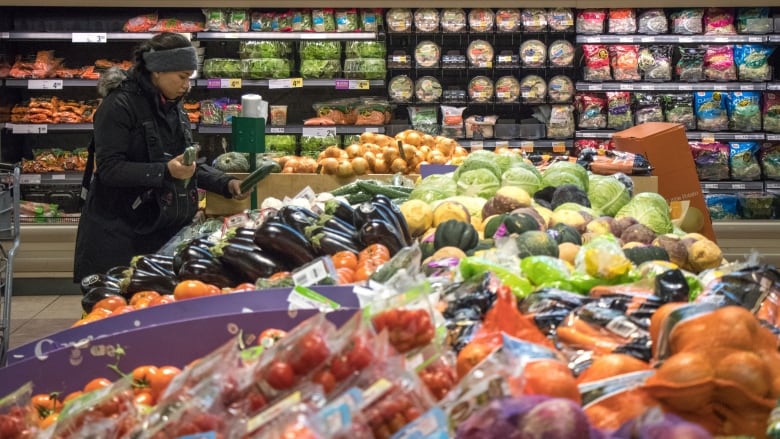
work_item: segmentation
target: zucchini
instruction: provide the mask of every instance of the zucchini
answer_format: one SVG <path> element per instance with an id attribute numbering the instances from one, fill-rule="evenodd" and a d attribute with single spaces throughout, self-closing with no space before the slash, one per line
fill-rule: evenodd
<path id="1" fill-rule="evenodd" d="M 185 166 L 189 166 L 195 162 L 197 158 L 198 147 L 194 145 L 188 147 L 184 150 L 183 157 L 183 163 Z"/>
<path id="2" fill-rule="evenodd" d="M 242 194 L 253 190 L 260 181 L 272 173 L 276 165 L 276 164 L 271 161 L 264 161 L 258 164 L 258 168 L 242 180 L 240 187 Z"/>
<path id="3" fill-rule="evenodd" d="M 355 193 L 346 195 L 347 201 L 350 205 L 354 205 L 369 201 L 372 199 L 373 195 L 363 192 L 359 192 Z"/>
<path id="4" fill-rule="evenodd" d="M 389 186 L 378 184 L 364 180 L 359 180 L 357 181 L 359 189 L 372 195 L 379 194 L 384 195 L 390 198 L 408 197 L 409 193 L 395 189 Z"/>
<path id="5" fill-rule="evenodd" d="M 330 191 L 331 194 L 335 196 L 343 196 L 352 195 L 356 194 L 360 192 L 360 188 L 358 186 L 359 180 L 357 180 Z"/>

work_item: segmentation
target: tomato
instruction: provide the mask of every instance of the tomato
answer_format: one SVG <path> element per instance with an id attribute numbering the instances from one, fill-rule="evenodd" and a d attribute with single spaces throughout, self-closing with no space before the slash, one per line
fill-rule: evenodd
<path id="1" fill-rule="evenodd" d="M 161 295 L 158 297 L 152 299 L 149 303 L 149 307 L 151 307 L 166 304 L 175 302 L 175 297 L 171 294 L 167 294 L 165 295 Z"/>
<path id="2" fill-rule="evenodd" d="M 323 363 L 328 357 L 330 353 L 328 346 L 322 337 L 312 331 L 302 336 L 298 341 L 296 348 L 297 358 L 290 362 L 296 374 L 304 375 Z"/>
<path id="3" fill-rule="evenodd" d="M 59 401 L 56 394 L 37 394 L 31 397 L 31 404 L 42 419 L 52 413 L 59 411 L 62 407 L 62 402 Z"/>
<path id="4" fill-rule="evenodd" d="M 44 430 L 48 428 L 53 425 L 57 421 L 59 414 L 59 413 L 54 412 L 56 413 L 51 413 L 47 416 L 39 421 L 38 423 L 38 427 L 42 430 Z"/>
<path id="5" fill-rule="evenodd" d="M 211 284 L 207 284 L 207 285 L 209 288 L 209 295 L 217 295 L 222 294 L 222 289 L 215 285 Z"/>
<path id="6" fill-rule="evenodd" d="M 291 272 L 287 271 L 283 271 L 275 273 L 268 278 L 269 281 L 272 281 L 279 280 L 287 278 L 291 276 Z"/>
<path id="7" fill-rule="evenodd" d="M 330 370 L 335 379 L 340 382 L 344 380 L 350 376 L 354 371 L 348 361 L 346 356 L 340 355 L 333 358 L 330 366 Z"/>
<path id="8" fill-rule="evenodd" d="M 84 392 L 79 390 L 78 390 L 68 394 L 63 400 L 63 404 L 70 402 L 70 401 L 79 397 L 84 394 Z"/>
<path id="9" fill-rule="evenodd" d="M 295 384 L 296 378 L 292 367 L 288 363 L 280 361 L 275 361 L 270 367 L 266 375 L 266 380 L 270 386 L 278 390 L 283 390 L 292 388 Z"/>
<path id="10" fill-rule="evenodd" d="M 86 393 L 106 387 L 111 385 L 112 383 L 111 381 L 102 377 L 98 377 L 100 378 L 95 378 L 85 385 L 82 392 Z"/>
<path id="11" fill-rule="evenodd" d="M 385 246 L 381 244 L 371 244 L 360 252 L 358 256 L 359 260 L 371 260 L 384 262 L 390 259 L 390 254 L 389 249 Z"/>
<path id="12" fill-rule="evenodd" d="M 379 266 L 373 263 L 374 262 L 369 261 L 368 263 L 364 263 L 358 266 L 358 267 L 354 274 L 353 279 L 354 282 L 360 282 L 368 280 L 373 273 L 374 273 Z"/>
<path id="13" fill-rule="evenodd" d="M 354 270 L 357 268 L 357 255 L 350 251 L 342 251 L 334 254 L 331 257 L 333 261 L 335 268 L 348 268 Z"/>
<path id="14" fill-rule="evenodd" d="M 139 301 L 150 300 L 156 297 L 158 297 L 161 295 L 156 291 L 148 290 L 146 291 L 141 291 L 134 293 L 130 300 L 128 304 L 132 306 L 136 306 Z"/>
<path id="15" fill-rule="evenodd" d="M 136 395 L 141 392 L 148 391 L 151 387 L 151 382 L 155 380 L 158 374 L 158 370 L 157 366 L 147 365 L 137 367 L 131 372 L 133 379 L 133 388 Z"/>
<path id="16" fill-rule="evenodd" d="M 242 283 L 231 289 L 231 292 L 255 291 L 257 288 L 255 284 L 246 282 L 247 283 Z"/>
<path id="17" fill-rule="evenodd" d="M 279 329 L 273 328 L 269 328 L 260 333 L 258 339 L 258 345 L 262 345 L 266 348 L 269 348 L 286 335 L 286 331 Z"/>
<path id="18" fill-rule="evenodd" d="M 180 300 L 209 296 L 213 294 L 213 286 L 197 280 L 186 280 L 178 283 L 173 292 L 174 297 L 177 301 Z"/>
<path id="19" fill-rule="evenodd" d="M 345 285 L 350 284 L 354 282 L 354 277 L 355 273 L 353 269 L 344 267 L 340 268 L 337 268 L 338 280 L 338 285 Z"/>
<path id="20" fill-rule="evenodd" d="M 425 309 L 389 309 L 374 316 L 372 320 L 377 333 L 387 328 L 389 342 L 399 353 L 405 353 L 417 347 L 421 347 L 427 345 L 433 339 L 435 331 L 430 315 Z"/>
<path id="21" fill-rule="evenodd" d="M 135 302 L 133 306 L 136 310 L 147 308 L 149 307 L 152 299 L 150 298 L 143 298 L 136 301 Z"/>
<path id="22" fill-rule="evenodd" d="M 336 379 L 334 375 L 329 369 L 324 369 L 319 371 L 312 376 L 312 382 L 321 385 L 326 394 L 331 392 L 335 387 L 337 383 Z"/>
<path id="23" fill-rule="evenodd" d="M 133 306 L 127 305 L 115 309 L 113 310 L 111 315 L 113 316 L 123 314 L 134 311 L 137 309 Z"/>
<path id="24" fill-rule="evenodd" d="M 98 320 L 107 317 L 112 314 L 112 310 L 104 308 L 93 308 L 93 310 L 84 318 L 90 320 Z"/>
<path id="25" fill-rule="evenodd" d="M 348 362 L 354 370 L 361 370 L 370 365 L 373 359 L 373 353 L 366 343 L 363 339 L 358 338 L 354 341 L 351 349 L 347 355 L 347 360 Z"/>
<path id="26" fill-rule="evenodd" d="M 155 406 L 155 399 L 150 391 L 141 391 L 136 393 L 134 398 L 134 402 L 138 405 Z"/>
<path id="27" fill-rule="evenodd" d="M 164 393 L 170 383 L 182 370 L 177 367 L 168 365 L 166 366 L 159 367 L 155 379 L 150 382 L 150 390 L 155 399 L 159 399 Z"/>
<path id="28" fill-rule="evenodd" d="M 127 305 L 127 301 L 121 296 L 116 295 L 112 296 L 106 297 L 97 302 L 93 307 L 93 309 L 106 309 L 112 311 L 117 308 L 123 306 Z"/>

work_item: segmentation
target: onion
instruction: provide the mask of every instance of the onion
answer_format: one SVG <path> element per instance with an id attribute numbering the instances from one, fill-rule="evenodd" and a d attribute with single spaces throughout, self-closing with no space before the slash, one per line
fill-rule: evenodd
<path id="1" fill-rule="evenodd" d="M 428 134 L 423 134 L 422 137 L 422 145 L 420 146 L 424 146 L 430 148 L 431 148 L 435 146 L 435 139 L 432 135 Z"/>
<path id="2" fill-rule="evenodd" d="M 400 158 L 396 158 L 391 164 L 390 169 L 392 173 L 406 173 L 407 171 L 407 162 Z"/>
<path id="3" fill-rule="evenodd" d="M 292 172 L 298 172 L 298 169 L 300 165 L 300 159 L 302 158 L 296 157 L 292 157 L 288 159 L 283 167 L 283 169 L 288 167 L 293 169 L 294 171 Z"/>
<path id="4" fill-rule="evenodd" d="M 356 157 L 352 159 L 351 164 L 353 171 L 355 175 L 361 175 L 366 174 L 369 168 L 368 163 L 366 159 L 362 157 Z"/>
<path id="5" fill-rule="evenodd" d="M 346 152 L 349 159 L 353 159 L 354 158 L 362 155 L 364 151 L 364 149 L 361 145 L 353 143 L 345 148 L 345 152 Z"/>
<path id="6" fill-rule="evenodd" d="M 421 145 L 422 139 L 419 133 L 415 131 L 409 133 L 405 136 L 404 143 L 406 143 L 414 146 L 416 147 Z"/>
<path id="7" fill-rule="evenodd" d="M 322 174 L 335 175 L 337 171 L 339 165 L 339 161 L 335 158 L 330 157 L 324 159 L 320 161 L 321 171 Z"/>
<path id="8" fill-rule="evenodd" d="M 321 156 L 326 157 L 328 157 L 339 158 L 343 152 L 338 146 L 328 146 L 321 154 Z"/>
<path id="9" fill-rule="evenodd" d="M 393 161 L 400 157 L 400 154 L 398 148 L 394 146 L 389 146 L 384 149 L 383 154 L 383 159 L 388 163 L 393 163 Z"/>
<path id="10" fill-rule="evenodd" d="M 336 174 L 340 177 L 345 178 L 353 176 L 354 172 L 351 164 L 349 160 L 343 160 L 339 161 Z"/>
<path id="11" fill-rule="evenodd" d="M 376 134 L 371 132 L 365 132 L 360 135 L 360 142 L 363 143 L 374 143 L 376 139 Z"/>
<path id="12" fill-rule="evenodd" d="M 282 169 L 282 173 L 286 174 L 295 173 L 297 173 L 296 172 L 295 168 L 288 166 Z"/>
<path id="13" fill-rule="evenodd" d="M 387 165 L 384 159 L 380 157 L 381 158 L 376 158 L 373 168 L 374 173 L 378 174 L 382 174 L 387 173 L 388 169 Z"/>
<path id="14" fill-rule="evenodd" d="M 364 153 L 363 157 L 367 162 L 370 168 L 373 168 L 376 159 L 376 155 L 372 152 L 368 151 Z"/>

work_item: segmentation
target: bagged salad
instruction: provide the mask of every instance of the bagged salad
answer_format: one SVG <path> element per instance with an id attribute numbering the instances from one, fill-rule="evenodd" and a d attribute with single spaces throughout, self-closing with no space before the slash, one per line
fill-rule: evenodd
<path id="1" fill-rule="evenodd" d="M 563 32 L 571 30 L 574 26 L 574 11 L 570 8 L 553 8 L 548 11 L 547 19 L 550 30 L 558 32 Z"/>
<path id="2" fill-rule="evenodd" d="M 516 32 L 520 30 L 522 23 L 520 9 L 506 8 L 497 10 L 495 15 L 496 27 L 497 31 L 502 32 Z"/>
<path id="3" fill-rule="evenodd" d="M 439 135 L 438 110 L 436 106 L 409 106 L 408 110 L 410 121 L 414 129 L 418 130 L 424 133 L 432 135 Z"/>
<path id="4" fill-rule="evenodd" d="M 381 8 L 375 8 L 371 9 L 365 8 L 361 8 L 360 13 L 361 29 L 366 32 L 377 32 L 383 23 L 383 12 Z"/>
<path id="5" fill-rule="evenodd" d="M 340 60 L 342 51 L 341 43 L 337 41 L 303 41 L 299 43 L 299 56 L 301 60 L 331 60 L 333 59 Z"/>
<path id="6" fill-rule="evenodd" d="M 645 80 L 650 81 L 671 81 L 672 77 L 672 67 L 671 63 L 672 50 L 673 46 L 669 45 L 651 45 L 640 49 L 638 56 L 638 66 Z"/>
<path id="7" fill-rule="evenodd" d="M 759 145 L 755 142 L 729 142 L 730 152 L 730 160 L 731 178 L 738 180 L 744 180 L 753 181 L 761 179 L 761 168 L 758 159 Z"/>
<path id="8" fill-rule="evenodd" d="M 694 100 L 693 95 L 687 93 L 685 94 L 668 94 L 663 96 L 663 103 L 666 122 L 682 124 L 686 130 L 696 130 L 696 118 L 694 110 Z"/>
<path id="9" fill-rule="evenodd" d="M 577 34 L 601 34 L 604 30 L 604 22 L 606 18 L 606 12 L 602 9 L 585 9 L 577 11 L 576 30 Z"/>
<path id="10" fill-rule="evenodd" d="M 694 94 L 694 103 L 697 120 L 698 129 L 705 131 L 722 131 L 728 129 L 728 117 L 726 109 L 726 94 L 716 91 L 701 91 Z"/>
<path id="11" fill-rule="evenodd" d="M 680 57 L 676 65 L 675 70 L 677 78 L 682 81 L 687 81 L 692 82 L 704 80 L 704 62 L 706 51 L 706 49 L 702 48 L 683 47 L 679 47 Z"/>
<path id="12" fill-rule="evenodd" d="M 638 18 L 638 27 L 637 32 L 641 34 L 664 34 L 668 32 L 668 20 L 663 9 L 659 8 L 655 8 L 651 9 L 647 9 L 641 12 Z"/>
<path id="13" fill-rule="evenodd" d="M 728 98 L 729 129 L 736 131 L 761 131 L 761 117 L 760 92 L 754 91 L 737 91 L 729 93 Z"/>
<path id="14" fill-rule="evenodd" d="M 689 142 L 699 180 L 708 181 L 729 180 L 729 145 L 718 142 L 711 143 L 695 142 Z"/>
<path id="15" fill-rule="evenodd" d="M 766 7 L 755 7 L 751 8 L 738 8 L 736 23 L 738 33 L 743 34 L 764 34 L 769 33 L 773 30 L 772 20 L 769 15 L 770 10 Z"/>
<path id="16" fill-rule="evenodd" d="M 636 102 L 636 123 L 637 125 L 649 122 L 664 122 L 664 117 L 662 107 L 661 95 L 646 93 L 635 93 L 634 97 Z"/>
<path id="17" fill-rule="evenodd" d="M 635 33 L 637 29 L 636 16 L 634 9 L 630 8 L 609 9 L 608 32 L 611 34 L 630 34 Z"/>
<path id="18" fill-rule="evenodd" d="M 729 45 L 716 46 L 712 45 L 706 47 L 704 59 L 704 77 L 706 80 L 719 81 L 734 81 L 737 79 L 733 48 Z"/>
<path id="19" fill-rule="evenodd" d="M 464 130 L 463 113 L 467 107 L 455 107 L 443 105 L 441 106 L 442 118 L 442 129 L 441 134 L 446 137 L 453 138 L 463 138 L 465 135 Z"/>
<path id="20" fill-rule="evenodd" d="M 736 34 L 736 30 L 734 24 L 735 17 L 733 8 L 716 8 L 706 8 L 704 16 L 704 33 L 707 35 L 732 35 Z"/>
<path id="21" fill-rule="evenodd" d="M 610 56 L 610 61 L 612 68 L 612 72 L 615 80 L 620 81 L 637 81 L 641 79 L 639 72 L 638 57 L 639 45 L 610 45 L 608 48 Z"/>
<path id="22" fill-rule="evenodd" d="M 239 44 L 239 56 L 242 59 L 257 58 L 284 58 L 291 54 L 293 50 L 292 44 L 290 42 L 282 41 L 262 40 L 264 41 L 241 41 Z"/>
<path id="23" fill-rule="evenodd" d="M 472 139 L 473 138 L 480 138 L 485 139 L 494 137 L 494 128 L 499 116 L 491 115 L 486 116 L 478 115 L 473 115 L 466 118 L 464 122 L 465 124 L 466 138 Z"/>
<path id="24" fill-rule="evenodd" d="M 570 102 L 574 94 L 574 83 L 568 76 L 562 75 L 555 75 L 548 83 L 548 95 L 550 102 L 557 103 L 563 103 Z"/>
<path id="25" fill-rule="evenodd" d="M 763 129 L 766 131 L 776 133 L 780 133 L 780 94 L 772 92 L 767 92 L 764 94 L 763 113 Z"/>
<path id="26" fill-rule="evenodd" d="M 312 21 L 311 10 L 307 9 L 296 9 L 291 11 L 291 15 L 292 29 L 295 32 L 311 32 L 313 29 L 313 25 Z"/>
<path id="27" fill-rule="evenodd" d="M 581 129 L 605 129 L 607 126 L 607 112 L 606 114 L 607 102 L 606 98 L 603 94 L 587 93 L 582 94 L 578 94 L 575 99 L 575 103 L 578 115 L 578 122 L 577 126 Z"/>
<path id="28" fill-rule="evenodd" d="M 588 81 L 599 82 L 612 80 L 610 65 L 609 52 L 606 45 L 600 44 L 583 44 L 582 48 L 585 59 L 585 65 L 583 69 L 583 80 Z"/>
<path id="29" fill-rule="evenodd" d="M 633 120 L 631 106 L 631 94 L 628 92 L 607 92 L 607 107 L 608 111 L 607 128 L 609 129 L 622 130 L 633 126 Z"/>
<path id="30" fill-rule="evenodd" d="M 702 25 L 704 13 L 703 9 L 699 8 L 690 8 L 673 12 L 671 15 L 672 25 L 672 33 L 685 35 L 702 34 L 704 29 Z"/>
<path id="31" fill-rule="evenodd" d="M 573 106 L 569 105 L 552 105 L 550 116 L 547 126 L 547 136 L 550 138 L 568 138 L 573 136 L 575 128 L 573 110 Z"/>
<path id="32" fill-rule="evenodd" d="M 764 81 L 769 80 L 771 75 L 768 60 L 774 51 L 774 47 L 770 47 L 752 44 L 739 44 L 734 46 L 734 56 L 740 81 Z"/>
<path id="33" fill-rule="evenodd" d="M 705 194 L 705 202 L 710 215 L 713 221 L 719 221 L 740 219 L 738 208 L 738 196 L 735 194 L 714 194 Z"/>
<path id="34" fill-rule="evenodd" d="M 759 153 L 761 166 L 763 175 L 767 179 L 780 180 L 780 144 L 768 142 L 762 145 Z"/>
<path id="35" fill-rule="evenodd" d="M 336 32 L 336 23 L 333 9 L 327 8 L 325 9 L 312 9 L 312 27 L 314 32 Z"/>
<path id="36" fill-rule="evenodd" d="M 336 32 L 344 33 L 347 32 L 356 32 L 360 30 L 358 13 L 357 9 L 351 8 L 353 9 L 340 9 L 336 10 L 334 16 L 336 28 Z"/>
<path id="37" fill-rule="evenodd" d="M 273 25 L 275 18 L 275 14 L 272 12 L 262 12 L 256 11 L 251 14 L 250 19 L 250 31 L 269 32 L 273 32 Z"/>
<path id="38" fill-rule="evenodd" d="M 382 41 L 350 41 L 345 43 L 345 54 L 347 58 L 385 58 L 387 54 L 386 44 Z"/>

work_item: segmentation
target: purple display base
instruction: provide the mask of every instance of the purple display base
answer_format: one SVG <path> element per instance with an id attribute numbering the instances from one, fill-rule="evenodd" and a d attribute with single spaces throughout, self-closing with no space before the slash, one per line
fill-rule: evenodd
<path id="1" fill-rule="evenodd" d="M 422 178 L 428 177 L 428 176 L 436 174 L 444 174 L 448 173 L 453 172 L 457 169 L 457 165 L 446 165 L 430 164 L 420 165 L 420 174 Z"/>
<path id="2" fill-rule="evenodd" d="M 14 363 L 0 370 L 0 395 L 9 394 L 27 381 L 34 382 L 34 391 L 40 393 L 61 392 L 65 394 L 80 389 L 93 378 L 104 377 L 113 380 L 120 377 L 107 366 L 116 363 L 115 351 L 118 345 L 126 352 L 118 362 L 119 369 L 128 373 L 138 366 L 147 364 L 183 367 L 192 361 L 209 353 L 241 333 L 247 345 L 255 341 L 261 331 L 270 328 L 289 330 L 307 318 L 315 314 L 315 310 L 302 310 L 291 314 L 285 309 L 249 311 L 230 314 L 204 316 L 171 322 L 148 325 L 121 332 L 50 351 L 43 355 Z M 346 307 L 341 310 L 328 313 L 328 319 L 337 325 L 343 324 L 358 311 L 356 307 Z M 193 302 L 200 301 L 205 304 L 206 300 L 193 298 Z"/>
<path id="3" fill-rule="evenodd" d="M 154 326 L 223 315 L 231 315 L 249 312 L 283 310 L 288 310 L 287 297 L 291 288 L 274 289 L 228 294 L 181 301 L 159 306 L 138 310 L 133 312 L 96 321 L 89 324 L 65 330 L 15 348 L 8 353 L 8 366 L 44 356 L 50 352 L 86 342 L 96 341 L 125 332 Z M 340 286 L 315 286 L 314 290 L 347 308 L 355 309 L 359 307 L 359 301 L 352 291 L 352 287 Z"/>

